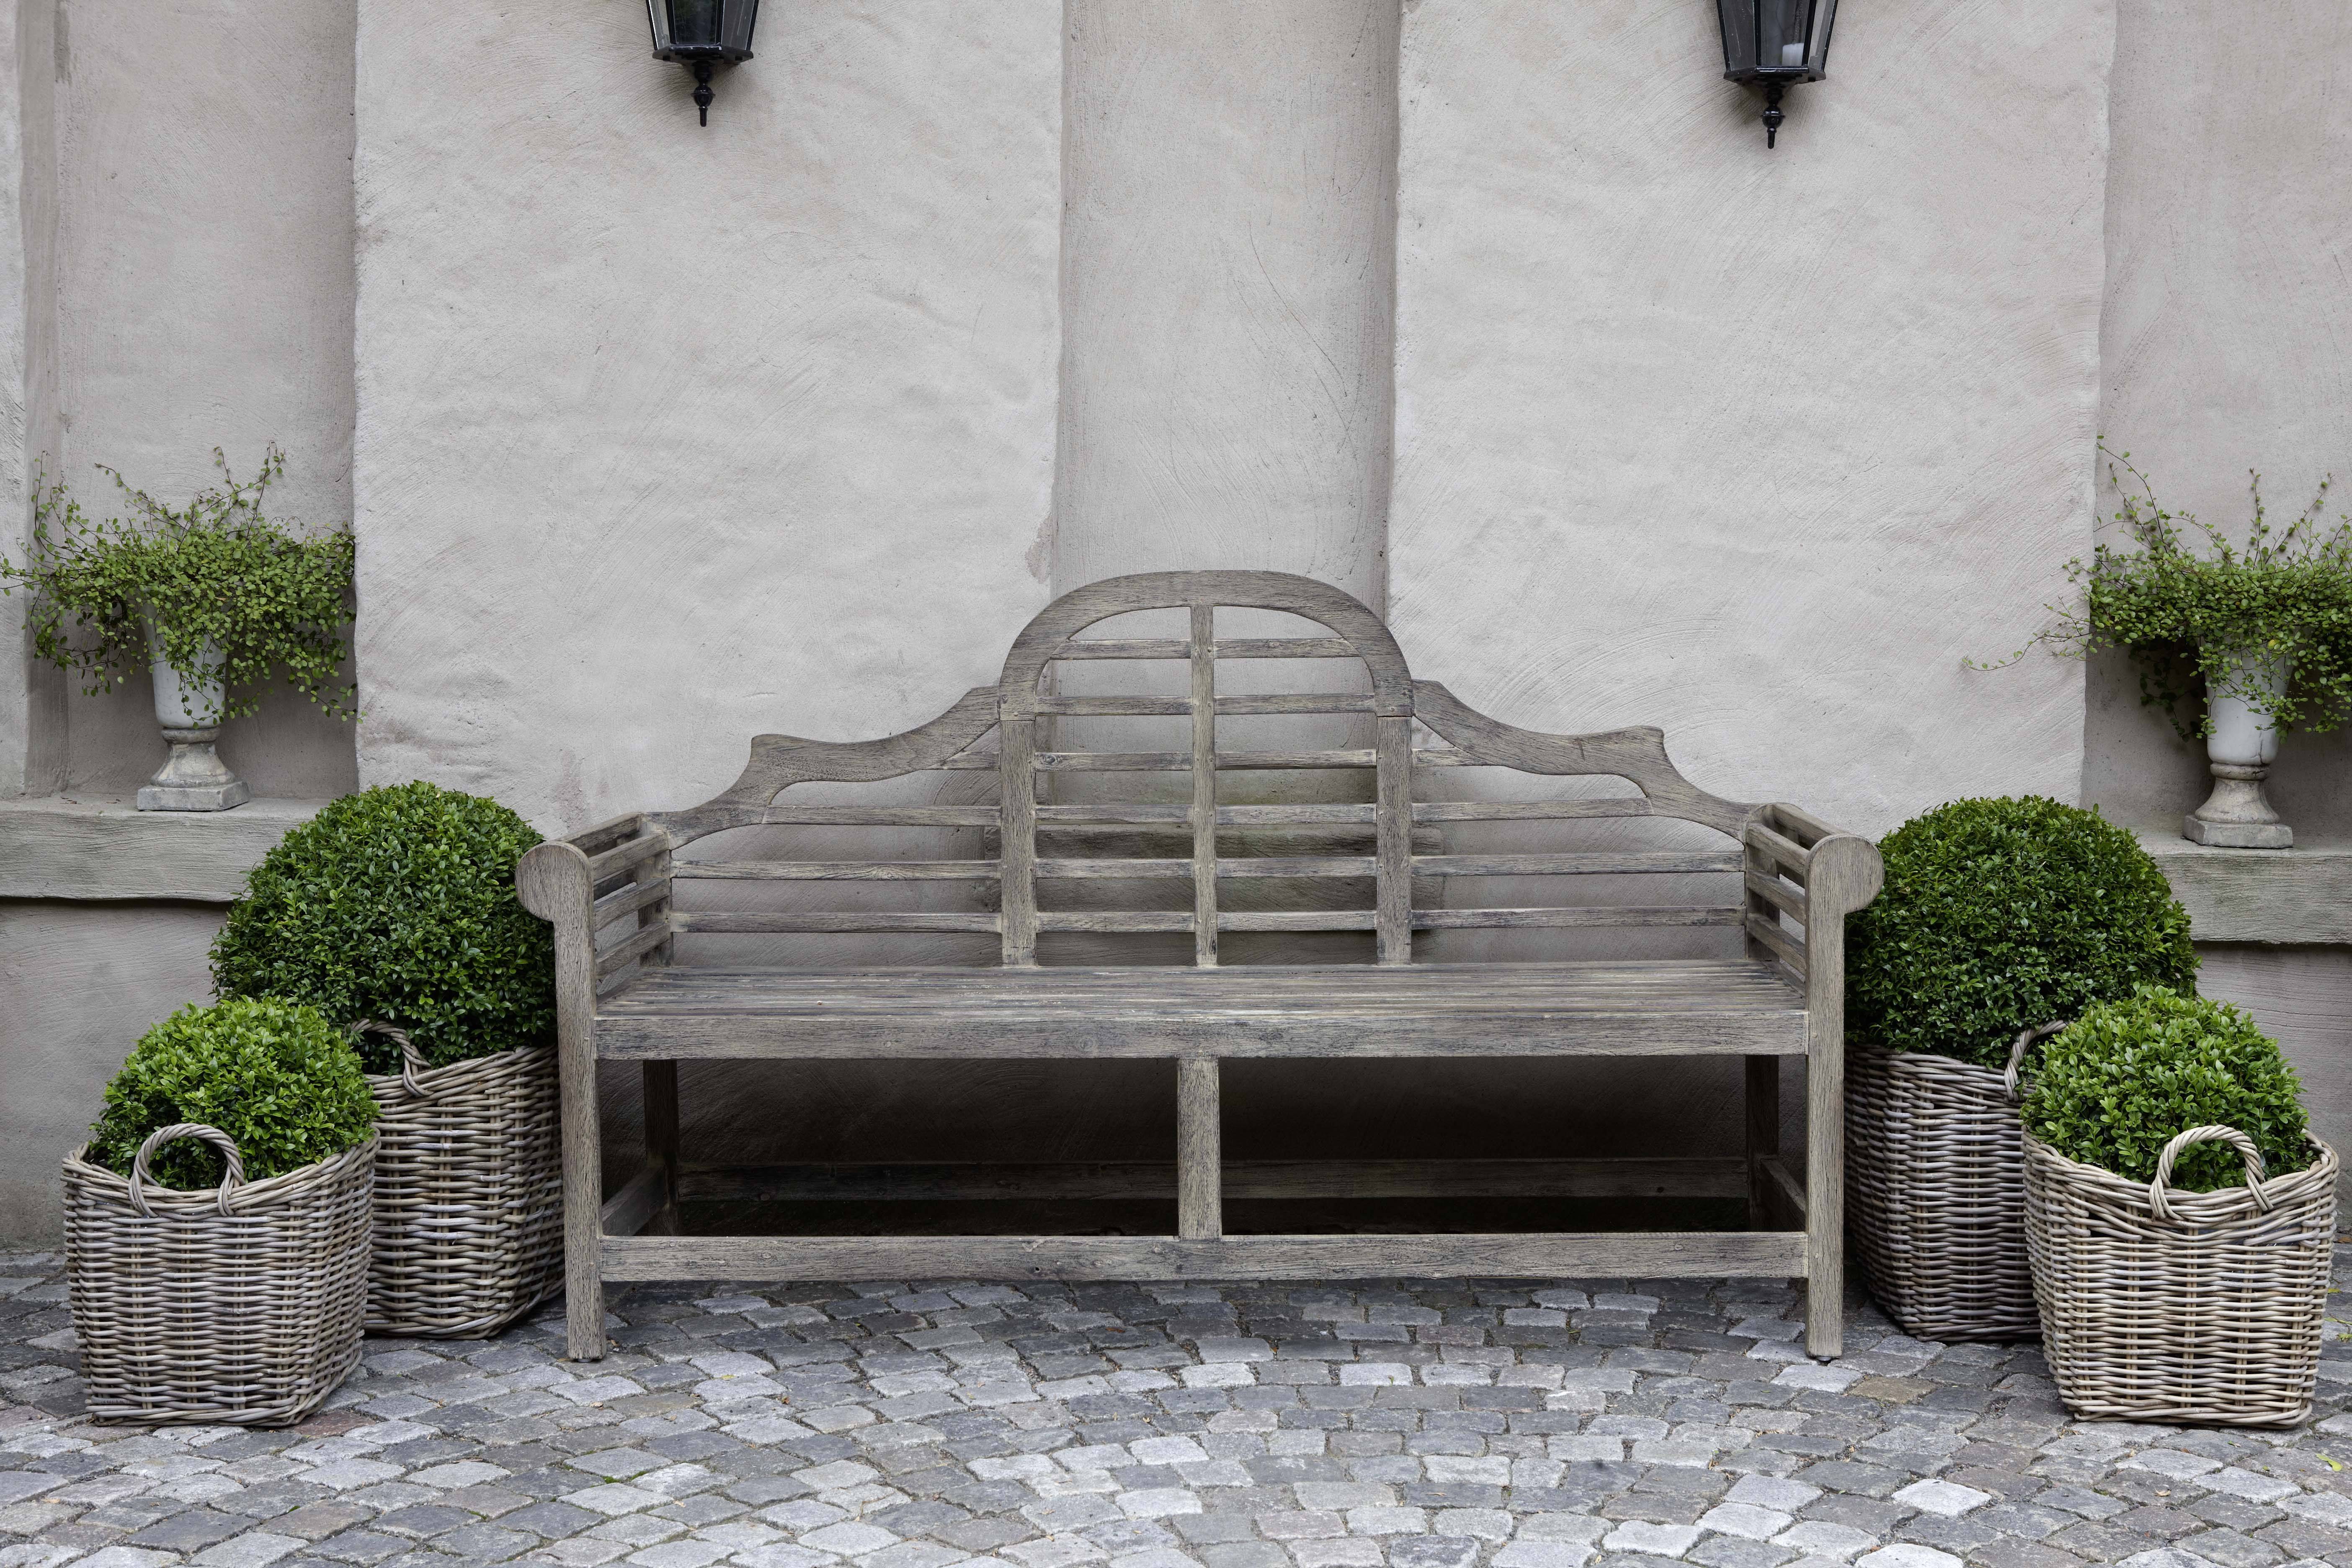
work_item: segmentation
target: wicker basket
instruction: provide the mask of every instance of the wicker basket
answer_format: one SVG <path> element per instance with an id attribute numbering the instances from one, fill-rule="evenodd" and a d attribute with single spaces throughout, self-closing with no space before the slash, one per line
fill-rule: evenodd
<path id="1" fill-rule="evenodd" d="M 393 1039 L 403 1051 L 403 1072 L 367 1079 L 379 1106 L 373 1258 L 366 1293 L 366 1328 L 373 1334 L 460 1338 L 490 1335 L 527 1312 L 560 1287 L 563 1263 L 559 1088 L 552 1048 L 530 1047 L 428 1069 L 404 1031 L 371 1021 L 361 1027 Z"/>
<path id="2" fill-rule="evenodd" d="M 345 1153 L 257 1183 L 245 1184 L 240 1155 L 227 1134 L 205 1125 L 178 1124 L 156 1131 L 141 1144 L 129 1179 L 85 1160 L 87 1144 L 65 1158 L 63 1171 L 68 1285 L 90 1415 L 95 1420 L 164 1424 L 284 1426 L 298 1422 L 325 1401 L 358 1362 L 370 1240 L 370 1195 L 375 1152 L 373 1138 Z M 186 1136 L 203 1139 L 224 1151 L 228 1170 L 219 1189 L 190 1192 L 152 1186 L 148 1166 L 158 1148 Z"/>
<path id="3" fill-rule="evenodd" d="M 2145 1185 L 2067 1158 L 2030 1134 L 2024 1136 L 2027 1234 L 2047 1356 L 2063 1401 L 2078 1417 L 2256 1426 L 2298 1426 L 2311 1415 L 2334 1229 L 2337 1156 L 2315 1137 L 2319 1157 L 2309 1168 L 2266 1182 L 2253 1142 L 2234 1129 L 2207 1125 L 2184 1131 L 2166 1144 L 2154 1181 Z M 2246 1159 L 2248 1184 L 2200 1194 L 2171 1191 L 2168 1183 L 2176 1154 L 2192 1143 L 2231 1142 Z"/>
<path id="4" fill-rule="evenodd" d="M 1907 1333 L 1922 1339 L 1950 1342 L 2030 1338 L 2039 1328 L 2023 1229 L 2022 1162 L 2016 1100 L 2017 1072 L 2026 1048 L 2063 1026 L 2052 1023 L 2020 1034 L 2006 1074 L 1932 1054 L 1896 1054 L 1857 1041 L 1848 1055 L 1846 1091 L 1848 1226 L 1851 1247 L 1874 1297 Z"/>

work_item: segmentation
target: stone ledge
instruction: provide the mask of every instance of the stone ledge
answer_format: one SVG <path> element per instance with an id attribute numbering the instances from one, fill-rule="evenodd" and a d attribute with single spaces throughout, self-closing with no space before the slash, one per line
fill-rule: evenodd
<path id="1" fill-rule="evenodd" d="M 263 798 L 218 813 L 138 812 L 127 797 L 81 796 L 0 798 L 0 899 L 92 900 L 164 900 L 227 904 L 240 893 L 247 872 L 289 829 L 317 814 L 325 801 Z"/>
<path id="2" fill-rule="evenodd" d="M 2298 945 L 2352 944 L 2352 841 L 2318 839 L 2284 851 L 2203 847 L 2180 837 L 2178 828 L 2139 827 L 2134 829 L 2191 916 L 2193 938 L 2200 942 Z"/>

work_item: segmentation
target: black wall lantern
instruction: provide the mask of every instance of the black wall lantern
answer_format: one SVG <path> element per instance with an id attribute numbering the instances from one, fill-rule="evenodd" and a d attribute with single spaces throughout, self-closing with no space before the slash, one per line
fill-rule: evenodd
<path id="1" fill-rule="evenodd" d="M 1824 79 L 1836 0 L 1718 0 L 1727 80 L 1764 84 L 1768 101 L 1762 116 L 1768 133 L 1768 147 L 1776 144 L 1777 133 L 1785 117 L 1780 105 L 1787 86 Z"/>
<path id="2" fill-rule="evenodd" d="M 646 0 L 655 58 L 687 65 L 695 76 L 694 100 L 705 127 L 713 95 L 710 84 L 715 65 L 750 60 L 759 0 Z"/>

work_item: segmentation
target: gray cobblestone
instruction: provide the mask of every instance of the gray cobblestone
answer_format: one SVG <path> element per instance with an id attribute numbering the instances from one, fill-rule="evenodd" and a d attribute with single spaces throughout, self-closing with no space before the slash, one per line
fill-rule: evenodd
<path id="1" fill-rule="evenodd" d="M 1718 1568 L 2053 1568 L 2106 1562 L 2145 1568 L 2352 1568 L 2352 1329 L 2332 1321 L 2315 1424 L 2284 1434 L 2070 1424 L 2032 1345 L 1938 1345 L 1907 1339 L 1858 1301 L 1839 1363 L 1805 1360 L 1798 1292 L 1759 1281 L 1058 1286 L 910 1280 L 858 1286 L 661 1285 L 613 1293 L 614 1353 L 593 1366 L 564 1363 L 555 1310 L 488 1342 L 372 1342 L 354 1378 L 297 1431 L 108 1428 L 85 1422 L 56 1258 L 0 1256 L 0 1273 L 37 1278 L 0 1335 L 0 1568 L 433 1568 L 512 1561 L 635 1568 L 1589 1568 L 1676 1562 Z"/>

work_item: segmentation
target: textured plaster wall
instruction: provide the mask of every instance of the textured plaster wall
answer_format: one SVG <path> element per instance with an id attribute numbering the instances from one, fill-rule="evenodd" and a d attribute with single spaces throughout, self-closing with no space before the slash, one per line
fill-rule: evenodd
<path id="1" fill-rule="evenodd" d="M 364 783 L 424 778 L 499 795 L 546 830 L 574 830 L 625 809 L 691 804 L 731 782 L 759 731 L 860 740 L 926 721 L 997 668 L 1013 633 L 1044 602 L 1055 410 L 1061 60 L 1059 1 L 822 0 L 765 8 L 754 64 L 721 74 L 709 129 L 697 127 L 686 72 L 649 58 L 641 8 L 532 0 L 452 16 L 428 0 L 360 0 L 357 511 L 360 524 Z"/>
<path id="2" fill-rule="evenodd" d="M 1058 591 L 1130 571 L 1246 566 L 1304 573 L 1379 605 L 1382 595 L 1391 409 L 1396 5 L 1393 0 L 1191 0 L 1178 6 L 1124 0 L 1071 0 L 1069 11 L 1063 255 L 1065 349 L 1053 577 Z"/>
<path id="3" fill-rule="evenodd" d="M 2082 668 L 2049 659 L 1988 675 L 1962 668 L 2021 642 L 2064 561 L 2089 541 L 2111 0 L 1846 8 L 1827 83 L 1793 92 L 1778 151 L 1767 151 L 1756 96 L 1725 82 L 1712 9 L 1669 0 L 1605 7 L 1423 0 L 1406 5 L 1401 47 L 1395 473 L 1390 517 L 1389 614 L 1413 668 L 1498 718 L 1548 731 L 1659 724 L 1687 776 L 1732 799 L 1792 799 L 1871 836 L 1953 795 L 2035 790 L 2072 799 L 2080 788 Z M 1701 1154 L 1737 1145 L 1738 1077 L 1723 1063 L 1689 1062 L 1664 1074 L 1622 1063 L 1576 1063 L 1522 1091 L 1551 1107 L 1564 1146 Z M 1584 953 L 1708 952 L 1712 932 L 1574 940 Z M 1462 902 L 1557 902 L 1556 888 L 1462 888 Z M 1481 936 L 1444 944 L 1456 956 L 1546 956 Z M 1710 889 L 1619 890 L 1630 901 L 1715 900 Z M 1790 1140 L 1803 1098 L 1792 1066 L 1782 1088 Z M 1472 777 L 1471 794 L 1512 787 Z"/>
<path id="4" fill-rule="evenodd" d="M 352 216 L 352 0 L 65 0 L 57 5 L 53 47 L 56 129 L 56 432 L 33 448 L 100 517 L 119 513 L 112 485 L 92 464 L 118 467 L 131 482 L 174 503 L 213 478 L 211 449 L 221 446 L 240 476 L 256 468 L 268 441 L 285 449 L 289 468 L 271 510 L 280 521 L 325 527 L 347 521 L 353 400 Z M 261 795 L 327 796 L 349 789 L 355 775 L 352 731 L 281 689 L 223 733 L 222 754 Z M 65 699 L 67 787 L 119 794 L 137 787 L 163 757 L 145 675 L 113 694 Z"/>
<path id="5" fill-rule="evenodd" d="M 1756 97 L 1719 81 L 1720 45 L 1709 7 L 1669 0 L 1597 7 L 1425 1 L 1407 7 L 1402 42 L 1396 454 L 1390 548 L 1391 617 L 1414 668 L 1503 719 L 1560 731 L 1654 722 L 1696 782 L 1735 798 L 1793 798 L 1871 834 L 1954 794 L 2036 790 L 2072 799 L 2081 786 L 2081 668 L 2048 659 L 1982 675 L 1960 661 L 2005 654 L 2032 630 L 2063 563 L 2089 542 L 2111 0 L 1952 0 L 1842 14 L 1829 82 L 1794 91 L 1778 152 L 1766 151 Z"/>
<path id="6" fill-rule="evenodd" d="M 2262 1028 L 2277 1039 L 2301 1080 L 2312 1131 L 2341 1152 L 2352 1145 L 2352 948 L 2286 948 L 2200 944 L 2200 992 L 2245 1008 Z M 2338 1190 L 2338 1208 L 2352 1224 L 2352 1191 Z"/>
<path id="7" fill-rule="evenodd" d="M 2171 508 L 2193 511 L 2241 539 L 2249 517 L 2248 470 L 2261 469 L 2273 518 L 2283 522 L 2306 503 L 2323 475 L 2352 483 L 2352 216 L 2341 174 L 2352 148 L 2352 11 L 2329 0 L 2275 0 L 2253 9 L 2220 0 L 2168 0 L 2122 7 L 2118 19 L 2106 199 L 2108 267 L 2102 331 L 2102 426 L 2110 447 L 2131 454 Z M 2086 718 L 2085 795 L 2128 820 L 2174 823 L 2210 788 L 2200 749 L 2182 744 L 2161 717 L 2139 705 L 2133 672 L 2119 658 L 2095 664 Z M 2269 788 L 2273 803 L 2304 837 L 2352 837 L 2352 731 L 2288 738 Z M 2102 477 L 2101 513 L 2113 513 L 2116 497 Z M 2340 490 L 2330 520 L 2352 507 L 2352 490 Z"/>
<path id="8" fill-rule="evenodd" d="M 42 261 L 53 233 L 41 178 L 27 178 L 29 167 L 54 158 L 47 139 L 51 124 L 45 0 L 7 0 L 0 5 L 0 556 L 19 557 L 26 532 L 28 426 L 32 415 L 34 307 L 28 275 Z M 47 784 L 55 764 L 33 738 L 34 717 L 43 704 L 29 656 L 24 595 L 0 599 L 0 795 Z M 40 689 L 55 685 L 43 677 Z"/>
<path id="9" fill-rule="evenodd" d="M 2108 262 L 2101 331 L 2102 430 L 2111 449 L 2130 453 L 2170 508 L 2195 512 L 2241 539 L 2249 518 L 2248 469 L 2260 469 L 2274 520 L 2302 509 L 2323 475 L 2352 481 L 2352 300 L 2345 283 L 2352 231 L 2341 174 L 2352 140 L 2352 13 L 2325 0 L 2275 0 L 2252 11 L 2213 0 L 2120 7 L 2113 79 L 2105 218 Z M 2344 949 L 2207 948 L 2200 989 L 2245 1005 L 2284 1046 L 2302 1077 L 2315 1130 L 2343 1149 L 2352 1133 L 2352 953 Z M 2086 707 L 2084 795 L 2114 816 L 2173 830 L 2210 788 L 2201 747 L 2183 743 L 2161 716 L 2138 703 L 2135 673 L 2123 658 L 2106 655 L 2092 661 Z M 2352 732 L 2288 737 L 2269 784 L 2270 798 L 2305 844 L 2352 836 Z M 2118 498 L 2102 472 L 2099 512 L 2112 515 Z"/>
<path id="10" fill-rule="evenodd" d="M 53 1239 L 59 1231 L 58 1172 L 64 1153 L 84 1139 L 100 1107 L 101 1091 L 141 1034 L 180 1006 L 210 994 L 206 951 L 221 921 L 221 910 L 204 906 L 0 901 L 0 1240 Z"/>

